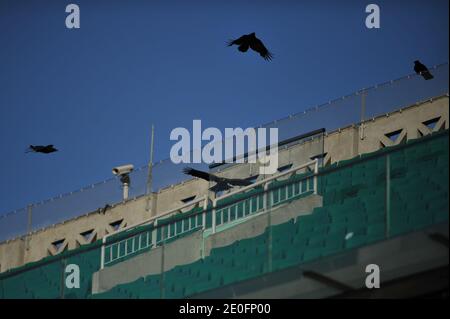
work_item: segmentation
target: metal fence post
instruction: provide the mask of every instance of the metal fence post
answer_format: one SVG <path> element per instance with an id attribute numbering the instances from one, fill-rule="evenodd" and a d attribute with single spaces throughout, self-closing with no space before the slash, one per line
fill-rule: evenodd
<path id="1" fill-rule="evenodd" d="M 313 179 L 314 187 L 314 194 L 317 195 L 318 193 L 318 177 L 319 165 L 319 161 L 316 157 L 314 167 L 314 181 Z"/>
<path id="2" fill-rule="evenodd" d="M 151 138 L 150 155 L 150 159 L 148 165 L 147 179 L 146 190 L 146 211 L 150 211 L 150 198 L 152 191 L 152 181 L 153 177 L 152 173 L 153 165 L 154 143 L 154 125 L 152 125 L 151 132 Z M 153 203 L 153 199 L 152 197 L 152 201 Z"/>
<path id="3" fill-rule="evenodd" d="M 215 198 L 213 201 L 212 218 L 212 232 L 213 234 L 216 233 L 216 211 L 217 201 Z"/>
<path id="4" fill-rule="evenodd" d="M 28 251 L 30 247 L 29 242 L 30 244 L 30 239 L 32 231 L 32 210 L 33 206 L 31 203 L 27 208 L 27 232 L 25 248 L 27 252 Z"/>
<path id="5" fill-rule="evenodd" d="M 363 90 L 361 94 L 361 109 L 360 128 L 360 138 L 362 141 L 365 137 L 364 132 L 364 124 L 366 109 L 366 97 L 367 93 L 366 90 Z"/>
<path id="6" fill-rule="evenodd" d="M 158 220 L 156 219 L 153 224 L 152 229 L 151 237 L 152 235 L 151 242 L 151 247 L 156 247 L 157 241 L 157 228 Z"/>
<path id="7" fill-rule="evenodd" d="M 105 250 L 106 236 L 104 236 L 102 240 L 101 253 L 101 268 L 99 269 L 104 269 L 105 259 Z"/>
<path id="8" fill-rule="evenodd" d="M 208 196 L 206 196 L 204 202 L 203 206 L 202 221 L 202 226 L 203 226 L 202 228 L 203 230 L 206 229 L 206 214 L 208 203 Z"/>
<path id="9" fill-rule="evenodd" d="M 267 211 L 268 207 L 267 203 L 268 199 L 268 189 L 269 183 L 268 181 L 265 185 L 264 183 L 263 194 L 263 210 L 264 212 Z"/>

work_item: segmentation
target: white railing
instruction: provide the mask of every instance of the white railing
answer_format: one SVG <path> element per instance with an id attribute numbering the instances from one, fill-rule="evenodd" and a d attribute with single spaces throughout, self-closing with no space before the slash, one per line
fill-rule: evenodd
<path id="1" fill-rule="evenodd" d="M 311 161 L 272 176 L 250 185 L 228 193 L 216 198 L 212 199 L 211 222 L 211 232 L 216 234 L 217 226 L 232 222 L 267 210 L 267 208 L 290 200 L 302 194 L 312 192 L 317 195 L 317 178 L 319 166 L 318 159 Z M 196 200 L 143 221 L 128 226 L 115 233 L 105 235 L 102 240 L 101 255 L 101 270 L 108 264 L 145 249 L 150 249 L 167 240 L 196 229 L 207 229 L 207 211 L 209 200 L 208 196 L 204 196 Z M 277 179 L 297 172 L 297 171 L 314 165 L 314 170 L 312 175 L 276 188 L 272 190 L 269 189 L 272 182 Z M 158 225 L 158 221 L 165 217 L 173 216 L 186 208 L 192 207 L 192 209 L 203 203 L 201 219 L 199 223 L 199 212 L 178 221 L 170 222 L 165 225 Z M 263 192 L 237 201 L 223 207 L 218 207 L 218 203 L 224 199 L 244 193 L 259 186 L 263 186 Z M 107 239 L 144 225 L 152 226 L 150 229 L 107 245 Z"/>
<path id="2" fill-rule="evenodd" d="M 295 173 L 299 170 L 310 166 L 314 164 L 313 187 L 314 194 L 317 194 L 317 183 L 318 163 L 318 159 L 308 162 L 290 169 L 284 172 L 275 175 L 250 185 L 244 187 L 232 192 L 226 194 L 213 200 L 212 219 L 213 217 L 212 226 L 212 233 L 215 233 L 217 224 L 216 217 L 216 210 L 218 202 L 227 198 L 244 192 L 259 186 L 263 186 L 264 190 L 263 195 L 263 204 L 260 210 L 265 211 L 267 208 L 267 197 L 269 186 L 272 181 L 284 176 Z M 221 218 L 223 221 L 223 209 L 221 209 Z M 273 191 L 272 193 L 271 205 L 273 202 Z M 276 190 L 280 191 L 281 187 Z"/>
<path id="3" fill-rule="evenodd" d="M 114 244 L 117 248 L 117 257 L 113 259 L 113 251 L 111 247 L 110 251 L 110 258 L 108 262 L 105 262 L 106 252 L 107 245 L 106 244 L 107 239 L 112 236 L 116 236 L 122 233 L 130 230 L 140 226 L 148 225 L 154 222 L 154 226 L 157 226 L 158 220 L 162 218 L 173 214 L 179 212 L 183 209 L 193 206 L 201 202 L 205 202 L 203 208 L 205 211 L 208 201 L 206 196 L 200 198 L 175 209 L 169 210 L 157 216 L 155 216 L 141 222 L 129 225 L 121 229 L 117 232 L 105 235 L 102 240 L 101 255 L 101 269 L 103 269 L 105 265 L 114 261 L 120 258 L 127 256 L 145 248 L 150 247 L 154 247 L 157 243 L 156 236 L 156 232 L 152 232 L 152 230 L 147 231 L 114 243 L 108 246 L 112 247 Z M 137 250 L 133 249 L 129 254 L 127 248 L 127 240 L 130 240 L 130 238 L 134 238 L 151 232 L 151 240 L 149 239 L 148 246 L 144 247 Z M 125 253 L 121 255 L 120 252 L 122 242 L 125 242 Z M 137 246 L 141 247 L 141 245 Z"/>

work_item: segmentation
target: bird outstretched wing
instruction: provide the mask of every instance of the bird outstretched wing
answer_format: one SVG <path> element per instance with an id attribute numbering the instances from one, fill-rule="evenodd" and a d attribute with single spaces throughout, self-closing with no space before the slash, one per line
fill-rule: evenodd
<path id="1" fill-rule="evenodd" d="M 262 42 L 262 41 L 255 37 L 255 38 L 250 44 L 250 48 L 255 51 L 259 53 L 262 58 L 263 56 L 263 58 L 268 61 L 273 59 L 273 54 L 266 48 Z"/>
<path id="2" fill-rule="evenodd" d="M 245 43 L 247 37 L 244 35 L 237 39 L 231 39 L 227 42 L 227 46 L 237 45 L 241 45 Z"/>
<path id="3" fill-rule="evenodd" d="M 252 182 L 248 180 L 244 179 L 226 179 L 227 182 L 232 185 L 237 186 L 247 186 L 252 184 Z"/>
<path id="4" fill-rule="evenodd" d="M 217 181 L 218 179 L 215 175 L 211 174 L 191 168 L 188 167 L 183 169 L 183 173 L 206 180 L 207 181 Z"/>
<path id="5" fill-rule="evenodd" d="M 218 192 L 230 189 L 230 187 L 225 183 L 217 183 L 217 184 L 210 188 L 208 189 L 211 190 L 211 191 L 216 193 Z"/>
<path id="6" fill-rule="evenodd" d="M 247 186 L 252 184 L 252 182 L 246 179 L 237 179 L 218 177 L 215 175 L 205 172 L 197 170 L 188 167 L 183 169 L 183 171 L 185 174 L 200 178 L 208 181 L 212 181 L 218 183 L 209 190 L 216 192 L 224 190 L 231 188 L 229 185 L 236 186 Z"/>
<path id="7" fill-rule="evenodd" d="M 57 152 L 58 151 L 55 147 L 54 149 L 54 145 L 45 145 L 47 146 L 39 145 L 30 145 L 28 149 L 27 148 L 26 153 L 31 152 L 48 154 L 49 153 Z"/>

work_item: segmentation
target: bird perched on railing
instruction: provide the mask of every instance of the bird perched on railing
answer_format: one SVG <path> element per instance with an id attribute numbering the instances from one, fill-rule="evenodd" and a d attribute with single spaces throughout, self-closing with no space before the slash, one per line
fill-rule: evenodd
<path id="1" fill-rule="evenodd" d="M 267 61 L 271 60 L 273 58 L 273 54 L 266 48 L 261 40 L 256 37 L 255 32 L 241 36 L 240 38 L 236 39 L 229 40 L 227 43 L 228 46 L 237 45 L 240 52 L 246 52 L 250 48 L 258 53 Z"/>
<path id="2" fill-rule="evenodd" d="M 422 75 L 422 77 L 426 80 L 430 80 L 434 78 L 434 77 L 425 65 L 423 64 L 418 60 L 416 60 L 415 62 L 414 60 L 415 67 L 414 65 L 414 70 L 417 74 Z"/>
<path id="3" fill-rule="evenodd" d="M 54 145 L 48 145 L 44 146 L 40 145 L 33 146 L 35 145 L 30 145 L 28 149 L 26 151 L 27 153 L 30 152 L 42 153 L 47 154 L 52 153 L 58 151 L 55 147 L 54 149 Z"/>
<path id="4" fill-rule="evenodd" d="M 215 175 L 210 173 L 197 170 L 188 167 L 183 169 L 183 173 L 209 181 L 216 182 L 216 185 L 210 188 L 211 191 L 216 192 L 227 190 L 235 186 L 247 186 L 252 184 L 252 182 L 248 180 L 244 179 L 232 179 L 221 177 Z"/>

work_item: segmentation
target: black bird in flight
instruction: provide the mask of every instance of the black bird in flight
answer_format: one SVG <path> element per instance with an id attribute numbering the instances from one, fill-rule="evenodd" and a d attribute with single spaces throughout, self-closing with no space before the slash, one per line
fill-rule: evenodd
<path id="1" fill-rule="evenodd" d="M 425 80 L 430 80 L 434 78 L 434 77 L 425 65 L 423 64 L 418 60 L 416 60 L 415 62 L 414 60 L 415 67 L 414 65 L 414 70 L 417 74 L 422 75 Z"/>
<path id="2" fill-rule="evenodd" d="M 48 145 L 44 146 L 40 145 L 33 146 L 35 145 L 30 145 L 26 152 L 32 152 L 48 154 L 51 153 L 58 151 L 53 145 Z"/>
<path id="3" fill-rule="evenodd" d="M 244 179 L 232 179 L 221 177 L 205 172 L 193 169 L 188 167 L 183 169 L 183 172 L 188 175 L 189 175 L 203 179 L 207 181 L 213 181 L 217 184 L 210 188 L 211 191 L 216 192 L 227 190 L 235 186 L 247 186 L 252 184 L 252 182 L 248 180 Z"/>
<path id="4" fill-rule="evenodd" d="M 245 52 L 250 48 L 260 54 L 260 56 L 264 58 L 266 61 L 270 61 L 273 57 L 273 54 L 270 52 L 268 50 L 264 45 L 261 40 L 259 40 L 256 36 L 254 31 L 253 33 L 241 36 L 240 38 L 233 40 L 229 40 L 227 44 L 228 46 L 237 45 L 238 45 L 238 50 L 241 52 Z"/>

